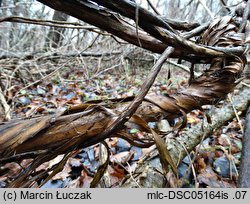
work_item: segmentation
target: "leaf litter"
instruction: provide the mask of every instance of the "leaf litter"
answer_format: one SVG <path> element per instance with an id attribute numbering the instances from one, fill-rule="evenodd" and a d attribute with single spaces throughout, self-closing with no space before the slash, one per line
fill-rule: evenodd
<path id="1" fill-rule="evenodd" d="M 14 117 L 32 117 L 42 115 L 53 114 L 60 107 L 78 104 L 91 100 L 114 98 L 122 98 L 135 95 L 138 91 L 143 77 L 147 74 L 146 71 L 136 76 L 122 77 L 120 75 L 104 74 L 100 75 L 98 80 L 90 80 L 74 81 L 73 79 L 65 80 L 56 78 L 48 82 L 42 82 L 32 86 L 24 90 L 19 86 L 14 87 L 8 91 L 8 101 L 15 101 Z M 193 150 L 192 155 L 197 154 L 193 164 L 195 168 L 195 172 L 199 183 L 199 187 L 236 187 L 236 183 L 238 178 L 237 173 L 239 166 L 240 154 L 242 146 L 240 128 L 237 121 L 233 119 L 230 123 L 215 131 L 211 137 L 204 141 L 200 149 Z M 99 159 L 99 145 L 95 145 L 82 150 L 76 155 L 68 159 L 62 171 L 58 173 L 42 186 L 44 188 L 85 187 L 90 187 L 94 177 L 100 168 Z M 126 141 L 120 138 L 111 138 L 106 141 L 110 151 L 110 161 L 105 163 L 105 169 L 110 179 L 109 187 L 119 187 L 126 177 L 132 175 L 137 165 L 137 162 L 147 154 L 149 148 L 144 148 L 134 147 Z M 159 76 L 151 91 L 163 94 L 173 94 L 180 88 L 187 84 L 186 78 L 186 73 L 179 71 L 175 71 L 175 77 L 170 79 L 171 84 L 164 78 L 165 73 Z M 33 161 L 23 161 L 19 164 L 14 162 L 1 166 L 0 186 L 3 187 Z M 185 180 L 182 187 L 195 187 L 194 174 L 189 170 L 191 163 L 184 160 L 178 165 L 178 171 L 176 167 L 168 158 L 168 163 L 165 162 L 165 172 L 169 162 L 180 180 Z M 195 110 L 187 114 L 187 124 L 186 128 L 190 128 L 203 121 L 204 113 L 200 110 Z M 146 133 L 132 126 L 128 133 L 140 138 L 144 137 Z M 48 169 L 54 164 L 58 163 L 58 157 L 52 161 L 44 163 L 37 171 L 44 171 Z M 177 186 L 180 184 L 169 172 L 168 175 L 171 186 Z M 208 106 L 203 111 L 207 111 L 212 108 Z M 147 124 L 151 127 L 156 127 L 156 124 Z M 173 120 L 171 126 L 179 122 Z M 97 181 L 94 186 L 100 187 Z M 19 94 L 14 98 L 15 94 L 20 90 Z M 229 167 L 225 169 L 225 164 Z M 105 173 L 103 169 L 101 174 Z"/>

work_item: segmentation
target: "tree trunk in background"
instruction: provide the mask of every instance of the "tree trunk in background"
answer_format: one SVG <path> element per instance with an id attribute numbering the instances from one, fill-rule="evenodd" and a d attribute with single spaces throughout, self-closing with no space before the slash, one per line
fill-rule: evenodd
<path id="1" fill-rule="evenodd" d="M 111 137 L 119 137 L 126 140 L 136 147 L 147 147 L 153 144 L 152 138 L 138 139 L 128 132 L 134 127 L 148 134 L 152 133 L 147 122 L 156 122 L 161 119 L 172 120 L 176 118 L 183 118 L 180 129 L 186 126 L 187 119 L 186 114 L 194 109 L 198 109 L 207 104 L 213 105 L 226 97 L 236 86 L 245 65 L 245 53 L 242 46 L 242 51 L 237 55 L 224 56 L 226 52 L 216 51 L 217 48 L 225 49 L 244 44 L 247 34 L 239 38 L 238 28 L 231 17 L 225 17 L 211 23 L 202 34 L 194 34 L 200 37 L 196 43 L 186 40 L 189 29 L 179 28 L 174 22 L 172 29 L 163 19 L 145 11 L 129 1 L 99 0 L 84 1 L 74 0 L 63 1 L 57 0 L 38 0 L 55 9 L 52 20 L 67 22 L 68 16 L 58 11 L 62 11 L 100 28 L 128 42 L 160 53 L 168 46 L 173 46 L 175 50 L 183 60 L 185 55 L 191 56 L 191 62 L 206 58 L 205 64 L 212 64 L 198 77 L 190 77 L 190 84 L 174 94 L 165 95 L 149 94 L 145 97 L 145 101 L 141 102 L 145 92 L 144 85 L 148 81 L 144 82 L 139 93 L 140 99 L 131 97 L 107 101 L 95 101 L 87 103 L 82 103 L 78 106 L 72 106 L 66 110 L 59 107 L 55 114 L 42 117 L 29 118 L 25 120 L 18 120 L 0 124 L 0 164 L 33 157 L 34 161 L 26 171 L 11 183 L 9 187 L 26 187 L 32 184 L 30 179 L 41 180 L 37 174 L 30 174 L 41 164 L 52 159 L 61 154 L 66 154 L 72 151 L 91 146 Z M 197 135 L 193 130 L 185 136 L 175 137 L 168 137 L 167 147 L 170 153 L 171 161 L 179 161 L 205 138 L 205 133 Z M 44 32 L 47 41 L 38 38 L 41 43 L 41 48 L 47 50 L 59 48 L 58 52 L 62 51 L 61 46 L 65 44 L 67 33 L 63 28 L 52 28 Z M 144 174 L 147 165 L 142 167 L 143 171 L 134 173 L 147 175 L 143 180 L 150 179 L 149 185 L 143 185 L 136 180 L 136 184 L 145 187 L 162 187 L 161 182 L 165 179 L 161 173 L 160 178 L 151 183 L 156 174 Z M 216 116 L 208 126 L 207 137 L 216 129 L 226 123 L 217 119 L 221 118 Z M 183 1 L 172 1 L 168 0 L 171 4 L 169 10 L 173 13 Z M 249 88 L 246 93 L 240 90 L 240 94 L 245 93 L 236 101 L 245 100 L 250 101 Z M 228 111 L 223 111 L 221 116 L 229 121 L 236 115 L 231 109 L 232 114 L 228 116 Z M 136 29 L 130 22 L 134 20 L 136 13 L 139 17 L 137 23 L 144 31 Z M 198 130 L 205 130 L 205 125 L 202 123 Z M 8 108 L 2 107 L 2 114 L 6 113 Z M 136 112 L 133 104 L 139 105 L 141 103 Z M 22 41 L 22 39 L 15 36 L 14 40 Z M 156 74 L 153 70 L 154 75 L 149 80 L 155 79 Z M 25 67 L 21 64 L 15 70 Z M 209 9 L 204 10 L 201 14 L 206 12 L 210 13 Z M 244 102 L 245 111 L 248 104 Z M 20 44 L 15 44 L 14 50 Z M 157 166 L 161 164 L 159 158 Z M 25 43 L 24 48 L 30 45 Z M 208 50 L 207 46 L 214 47 Z M 21 12 L 16 6 L 16 11 Z M 184 30 L 180 35 L 179 30 Z M 126 17 L 131 20 L 125 21 Z M 134 113 L 131 118 L 132 109 Z M 242 111 L 236 108 L 237 112 Z M 159 131 L 160 136 L 164 135 Z M 151 45 L 156 45 L 153 49 Z M 75 43 L 76 39 L 71 41 Z"/>
<path id="2" fill-rule="evenodd" d="M 164 15 L 168 17 L 169 18 L 177 19 L 180 20 L 180 16 L 181 17 L 179 13 L 176 12 L 180 6 L 181 2 L 178 0 L 174 1 L 165 1 L 165 8 Z"/>
<path id="3" fill-rule="evenodd" d="M 63 28 L 61 28 L 51 27 L 47 37 L 46 44 L 46 49 L 53 48 L 57 48 L 62 45 L 62 44 L 64 37 L 64 33 L 65 29 Z M 60 12 L 56 10 L 55 9 L 52 20 L 59 21 L 67 21 L 68 17 L 68 15 L 64 13 Z"/>
<path id="4" fill-rule="evenodd" d="M 250 186 L 250 176 L 249 172 L 250 166 L 250 159 L 249 161 L 250 155 L 250 150 L 249 152 L 250 144 L 250 108 L 249 106 L 246 116 L 245 129 L 244 133 L 243 144 L 242 154 L 240 170 L 240 174 L 239 185 L 238 187 L 243 188 L 249 188 Z"/>
<path id="5" fill-rule="evenodd" d="M 10 42 L 10 48 L 16 45 L 18 42 L 20 35 L 19 37 L 19 32 L 20 32 L 17 28 L 17 24 L 13 24 L 12 27 L 12 29 L 9 34 Z M 16 6 L 12 9 L 12 12 L 13 16 L 19 16 L 20 14 L 20 10 L 18 5 L 19 1 L 20 0 L 13 0 L 13 4 Z"/>

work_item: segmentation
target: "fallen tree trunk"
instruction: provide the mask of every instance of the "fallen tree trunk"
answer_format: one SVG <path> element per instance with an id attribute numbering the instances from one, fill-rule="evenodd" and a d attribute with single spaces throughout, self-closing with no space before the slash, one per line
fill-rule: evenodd
<path id="1" fill-rule="evenodd" d="M 132 14 L 123 10 L 116 1 L 54 1 L 40 0 L 44 3 L 108 31 L 129 42 L 138 45 L 138 37 L 144 48 L 160 53 L 169 45 L 176 48 L 167 48 L 165 52 L 169 54 L 173 51 L 173 56 L 183 56 L 190 59 L 206 57 L 211 64 L 209 69 L 204 72 L 200 77 L 195 78 L 191 75 L 189 86 L 173 95 L 163 95 L 149 94 L 144 98 L 149 88 L 145 91 L 144 86 L 139 94 L 142 98 L 135 97 L 105 102 L 99 101 L 94 101 L 82 104 L 76 107 L 70 107 L 65 110 L 59 110 L 55 115 L 3 123 L 0 128 L 0 163 L 4 164 L 15 159 L 34 158 L 34 162 L 9 186 L 13 187 L 28 186 L 29 182 L 28 175 L 41 164 L 61 154 L 65 154 L 71 151 L 98 143 L 110 137 L 120 137 L 127 140 L 134 145 L 142 147 L 147 147 L 155 143 L 147 123 L 164 119 L 170 120 L 177 117 L 182 117 L 183 121 L 181 127 L 185 127 L 186 113 L 196 109 L 201 109 L 204 104 L 215 104 L 226 97 L 228 93 L 232 92 L 240 80 L 246 61 L 244 44 L 248 38 L 247 33 L 237 33 L 239 27 L 232 17 L 227 16 L 212 22 L 204 33 L 202 33 L 200 41 L 196 44 L 185 39 L 192 35 L 179 35 L 161 19 L 155 17 L 139 8 L 140 15 L 144 15 L 150 19 L 152 26 L 139 21 L 139 24 L 149 35 L 139 30 L 139 35 L 134 27 L 121 21 L 117 15 L 92 3 L 96 2 L 131 19 L 135 11 L 129 10 Z M 127 133 L 129 129 L 135 125 L 142 130 L 150 134 L 146 137 L 141 139 Z M 186 148 L 190 150 L 201 141 L 199 136 L 192 138 L 188 135 L 183 143 L 193 142 Z M 166 58 L 163 54 L 154 67 L 159 70 Z M 173 159 L 184 157 L 179 147 L 178 152 L 171 152 Z M 135 8 L 134 4 L 124 0 L 118 1 L 127 6 Z M 153 77 L 148 79 L 153 81 L 157 74 L 151 73 Z M 129 107 L 129 114 L 123 114 L 127 111 Z M 213 131 L 209 126 L 208 131 Z M 141 98 L 145 99 L 141 104 Z M 21 183 L 25 181 L 25 186 Z"/>
<path id="2" fill-rule="evenodd" d="M 228 104 L 222 108 L 216 108 L 213 112 L 212 119 L 212 123 L 210 124 L 205 120 L 203 124 L 199 124 L 191 128 L 184 131 L 177 137 L 167 137 L 166 144 L 174 161 L 181 161 L 187 155 L 186 151 L 190 152 L 204 139 L 210 137 L 215 130 L 221 127 L 228 122 L 235 118 L 235 114 L 234 110 L 232 106 L 233 105 L 237 112 L 245 112 L 250 104 L 250 90 L 247 86 L 241 90 L 239 95 L 233 98 L 234 104 Z M 166 183 L 166 177 L 160 172 L 163 172 L 159 158 L 160 157 L 150 157 L 142 162 L 138 161 L 138 166 L 133 174 L 133 178 L 129 178 L 126 182 L 121 185 L 121 187 L 131 188 L 132 187 L 150 187 L 160 188 L 165 187 Z M 245 187 L 249 186 L 247 182 L 249 181 L 248 176 L 249 178 L 248 169 L 249 171 L 248 152 L 243 150 L 246 154 L 241 167 L 241 183 L 239 187 Z M 248 144 L 243 142 L 244 149 L 246 149 Z M 249 138 L 249 132 L 246 131 L 245 136 Z M 184 145 L 186 149 L 182 146 Z"/>
<path id="3" fill-rule="evenodd" d="M 73 140 L 78 141 L 71 144 L 69 149 L 74 148 L 77 146 L 85 147 L 94 143 L 99 142 L 98 135 L 112 124 L 121 113 L 125 111 L 128 106 L 126 103 L 117 103 L 122 105 L 120 106 L 116 104 L 108 105 L 102 103 L 92 104 L 83 104 L 82 113 L 67 115 L 60 117 L 64 112 L 60 112 L 57 116 L 49 116 L 21 121 L 15 123 L 13 122 L 5 124 L 0 127 L 0 156 L 5 157 L 11 156 L 14 153 L 23 153 L 28 151 L 41 150 L 47 150 L 49 151 Z M 179 116 L 184 116 L 184 126 L 187 113 L 194 109 L 201 109 L 202 105 L 215 103 L 226 97 L 227 93 L 231 92 L 237 84 L 237 78 L 240 77 L 245 65 L 245 56 L 232 56 L 226 59 L 217 57 L 214 58 L 210 67 L 204 74 L 197 78 L 191 78 L 190 82 L 190 86 L 174 95 L 170 96 L 151 95 L 147 95 L 146 100 L 137 110 L 135 114 L 146 122 L 151 120 L 156 121 L 162 118 L 172 119 Z M 237 27 L 231 17 L 225 17 L 219 20 L 215 20 L 202 36 L 201 43 L 211 46 L 231 46 L 239 43 L 238 40 L 232 40 L 233 34 L 237 32 Z M 220 30 L 222 26 L 226 30 L 216 35 L 212 35 L 218 27 Z M 161 66 L 164 61 L 160 58 L 161 63 L 156 62 L 156 66 Z M 125 136 L 128 140 L 132 139 Z M 246 40 L 243 37 L 242 41 Z"/>

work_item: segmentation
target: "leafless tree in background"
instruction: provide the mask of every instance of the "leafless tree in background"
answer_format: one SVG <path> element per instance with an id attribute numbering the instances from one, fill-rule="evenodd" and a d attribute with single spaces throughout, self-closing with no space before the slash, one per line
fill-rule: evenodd
<path id="1" fill-rule="evenodd" d="M 156 15 L 152 17 L 154 23 L 142 22 L 136 8 L 130 13 L 116 7 L 109 2 L 93 0 L 82 5 L 85 9 L 89 6 L 95 7 L 94 2 L 101 4 L 99 8 L 106 7 L 108 14 L 113 17 L 117 15 L 117 18 L 110 18 L 115 25 L 125 25 L 124 30 L 118 28 L 119 32 L 108 24 L 102 25 L 98 22 L 85 16 L 81 19 L 94 25 L 94 27 L 59 12 L 40 5 L 33 1 L 27 2 L 13 1 L 5 2 L 1 8 L 5 16 L 19 16 L 0 20 L 1 31 L 0 70 L 2 96 L 10 91 L 18 80 L 26 88 L 40 80 L 43 80 L 52 73 L 59 73 L 61 67 L 68 66 L 83 70 L 85 79 L 91 79 L 112 66 L 125 67 L 124 61 L 137 58 L 148 60 L 152 63 L 157 53 L 163 53 L 149 77 L 150 82 L 145 82 L 142 87 L 142 91 L 128 107 L 123 101 L 121 107 L 117 106 L 100 108 L 99 103 L 90 104 L 84 104 L 76 109 L 68 110 L 68 115 L 60 116 L 66 112 L 61 112 L 54 118 L 33 119 L 27 122 L 14 124 L 23 143 L 15 143 L 15 133 L 12 129 L 12 124 L 5 127 L 1 130 L 4 136 L 12 135 L 10 143 L 3 143 L 0 153 L 4 156 L 9 157 L 14 153 L 23 153 L 41 148 L 46 152 L 38 156 L 37 165 L 55 157 L 47 152 L 56 146 L 56 154 L 64 153 L 80 147 L 86 147 L 108 137 L 107 135 L 111 133 L 124 138 L 139 146 L 142 141 L 131 140 L 126 133 L 127 127 L 124 122 L 136 123 L 144 127 L 157 141 L 157 136 L 147 128 L 146 124 L 133 115 L 138 107 L 137 113 L 147 122 L 161 118 L 174 119 L 172 118 L 183 116 L 183 124 L 185 125 L 186 113 L 205 104 L 213 104 L 219 101 L 232 91 L 238 82 L 236 78 L 240 75 L 245 64 L 242 46 L 237 50 L 239 44 L 243 42 L 242 35 L 236 37 L 232 40 L 225 35 L 231 31 L 235 34 L 237 29 L 227 17 L 209 27 L 207 23 L 231 10 L 223 4 L 230 5 L 236 1 L 218 1 L 214 0 L 208 1 L 200 0 L 194 1 L 173 1 L 169 0 L 163 1 L 152 1 L 155 8 L 140 0 L 140 6 L 153 10 Z M 168 56 L 184 59 L 194 64 L 197 60 L 210 65 L 203 74 L 196 78 L 191 70 L 189 86 L 185 89 L 171 96 L 147 96 L 147 101 L 142 101 L 157 75 L 156 71 L 164 62 Z M 159 14 L 164 15 L 163 19 L 170 22 L 169 18 L 176 19 L 174 29 L 163 23 L 163 27 L 154 24 Z M 41 2 L 79 18 L 81 17 L 77 11 L 73 11 L 73 6 L 69 9 L 57 6 L 47 0 Z M 194 26 L 194 28 L 185 28 L 181 41 L 179 37 L 178 22 L 182 25 Z M 204 32 L 201 37 L 197 34 L 193 39 L 191 30 L 201 26 Z M 229 24 L 228 30 L 218 36 L 210 34 L 220 26 L 226 29 Z M 24 181 L 26 186 L 30 185 L 25 176 L 19 181 L 13 182 L 13 187 L 19 186 Z M 73 128 L 63 125 L 74 116 Z M 229 51 L 235 54 L 239 53 L 240 57 L 225 58 Z M 199 136 L 195 136 L 187 151 L 191 151 Z M 164 27 L 165 31 L 170 30 L 171 35 L 163 35 L 158 29 Z M 178 161 L 178 154 L 172 149 L 171 156 Z M 80 132 L 75 130 L 77 125 L 81 130 L 82 138 L 78 137 Z M 78 118 L 80 111 L 86 111 L 86 115 L 82 115 Z M 183 20 L 187 21 L 198 22 L 191 25 Z M 23 124 L 28 132 L 23 133 Z M 96 10 L 99 17 L 104 14 Z M 121 128 L 117 133 L 117 122 Z M 137 47 L 143 47 L 149 51 L 145 51 Z M 72 137 L 73 139 L 64 138 L 66 132 L 66 137 Z M 130 28 L 126 34 L 125 28 Z M 128 121 L 131 116 L 134 121 Z M 93 122 L 89 127 L 88 121 Z M 8 127 L 10 133 L 6 134 Z M 86 121 L 86 126 L 81 125 Z M 208 87 L 214 87 L 211 91 Z M 146 145 L 152 145 L 149 141 Z M 190 42 L 185 40 L 191 38 Z M 175 47 L 165 49 L 169 46 Z M 147 17 L 151 16 L 146 12 Z M 89 61 L 85 57 L 90 57 Z M 33 132 L 36 128 L 40 129 Z M 74 115 L 75 111 L 79 112 Z"/>
<path id="2" fill-rule="evenodd" d="M 63 28 L 57 28 L 51 27 L 48 34 L 46 41 L 46 48 L 44 49 L 48 49 L 50 47 L 57 48 L 62 45 L 63 42 L 65 29 Z M 54 11 L 54 13 L 52 19 L 54 21 L 67 21 L 68 17 L 68 15 L 58 11 Z"/>

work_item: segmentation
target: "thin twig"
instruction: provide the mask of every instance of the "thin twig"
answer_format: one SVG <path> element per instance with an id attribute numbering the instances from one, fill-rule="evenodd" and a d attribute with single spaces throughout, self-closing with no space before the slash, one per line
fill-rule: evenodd
<path id="1" fill-rule="evenodd" d="M 174 48 L 170 47 L 163 52 L 163 53 L 156 63 L 152 68 L 150 74 L 145 80 L 141 87 L 139 93 L 130 104 L 127 109 L 127 110 L 122 113 L 116 120 L 99 135 L 97 136 L 98 140 L 102 139 L 106 139 L 109 136 L 113 134 L 126 122 L 127 122 L 137 109 L 142 102 L 155 80 L 161 68 L 165 61 L 174 50 Z"/>
<path id="2" fill-rule="evenodd" d="M 14 155 L 6 158 L 1 158 L 0 160 L 0 164 L 3 165 L 7 163 L 16 162 L 18 162 L 24 159 L 28 158 L 31 159 L 29 158 L 34 158 L 41 154 L 48 152 L 47 150 L 38 150 L 36 151 L 28 152 L 17 154 Z"/>
<path id="3" fill-rule="evenodd" d="M 5 120 L 3 121 L 7 121 L 11 120 L 10 111 L 10 107 L 7 102 L 5 98 L 2 90 L 0 86 L 0 106 L 2 106 L 4 113 L 4 118 L 1 118 Z"/>
<path id="4" fill-rule="evenodd" d="M 195 187 L 198 188 L 199 186 L 199 182 L 198 182 L 194 166 L 193 162 L 194 164 L 194 162 L 190 156 L 190 154 L 183 143 L 179 140 L 175 140 L 178 141 L 183 148 L 186 153 L 187 156 L 190 162 L 191 167 L 195 182 Z M 185 177 L 186 176 L 190 169 L 189 167 L 186 171 L 186 175 L 185 174 L 184 179 Z"/>
<path id="5" fill-rule="evenodd" d="M 232 105 L 232 107 L 234 111 L 236 118 L 240 127 L 242 133 L 244 133 L 244 129 L 240 120 L 239 115 L 237 112 L 237 110 L 235 108 L 231 94 L 228 94 L 228 98 L 230 102 Z"/>
<path id="6" fill-rule="evenodd" d="M 44 185 L 58 173 L 62 171 L 65 165 L 69 158 L 73 156 L 73 155 L 77 155 L 75 154 L 80 152 L 78 151 L 73 151 L 71 152 L 67 153 L 69 154 L 65 154 L 61 161 L 60 161 L 51 168 L 51 170 L 53 169 L 52 173 L 38 186 L 41 187 Z M 36 180 L 38 180 L 37 178 Z"/>
<path id="7" fill-rule="evenodd" d="M 244 83 L 246 82 L 241 82 L 241 84 L 245 86 L 250 88 L 250 84 Z"/>
<path id="8" fill-rule="evenodd" d="M 202 124 L 201 126 L 203 134 L 198 147 L 194 155 L 192 160 L 191 161 L 191 162 L 187 171 L 190 171 L 190 168 L 193 168 L 193 164 L 200 150 L 202 144 L 206 136 L 206 134 L 204 130 L 204 119 L 202 120 Z M 185 151 L 188 149 L 184 149 Z M 199 182 L 197 180 L 196 180 L 196 182 Z M 180 143 L 179 139 L 178 142 Z M 198 183 L 197 183 L 196 183 L 197 186 Z M 195 177 L 195 174 L 194 175 Z"/>
<path id="9" fill-rule="evenodd" d="M 92 31 L 99 30 L 99 29 L 94 26 L 85 26 L 79 23 L 75 22 L 58 21 L 52 20 L 51 20 L 33 19 L 19 16 L 10 16 L 6 17 L 0 18 L 0 23 L 3 22 L 12 22 L 19 23 L 32 24 L 45 26 L 54 27 L 64 28 L 77 29 L 83 29 Z"/>
<path id="10" fill-rule="evenodd" d="M 169 60 L 167 60 L 167 64 L 168 63 L 180 68 L 185 71 L 189 73 L 190 73 L 190 69 L 188 67 L 181 64 L 179 64 L 173 61 Z M 200 75 L 196 72 L 194 72 L 194 76 L 197 77 Z"/>
<path id="11" fill-rule="evenodd" d="M 221 3 L 225 9 L 229 12 L 231 12 L 231 10 L 226 4 L 224 1 L 225 0 L 220 0 Z"/>
<path id="12" fill-rule="evenodd" d="M 207 7 L 206 3 L 202 0 L 198 0 L 199 2 L 204 8 L 210 16 L 213 20 L 214 18 L 214 16 L 210 9 Z"/>
<path id="13" fill-rule="evenodd" d="M 133 175 L 131 171 L 131 167 L 129 163 L 127 161 L 127 164 L 129 168 L 128 173 L 129 171 L 130 177 L 131 179 L 132 177 L 132 179 L 137 186 L 137 187 L 142 188 L 136 180 Z"/>
<path id="14" fill-rule="evenodd" d="M 160 14 L 151 2 L 152 1 L 148 0 L 147 1 L 149 5 L 157 15 L 161 15 Z"/>
<path id="15" fill-rule="evenodd" d="M 247 24 L 248 16 L 250 12 L 250 1 L 248 1 L 244 10 L 243 17 L 242 15 L 242 20 L 239 31 L 237 32 L 242 33 L 243 32 Z"/>
<path id="16" fill-rule="evenodd" d="M 135 18 L 136 26 L 136 33 L 138 42 L 140 47 L 142 47 L 142 46 L 139 36 L 138 28 L 139 26 L 138 27 L 139 19 L 139 7 L 137 3 L 136 6 Z"/>
<path id="17" fill-rule="evenodd" d="M 12 105 L 14 105 L 15 100 L 19 95 L 21 91 L 26 89 L 42 81 L 43 81 L 48 78 L 52 76 L 58 72 L 61 68 L 63 68 L 66 63 L 63 64 L 59 67 L 49 74 L 45 76 L 40 79 L 33 82 L 22 88 L 17 92 L 16 93 L 15 95 L 12 99 Z"/>

